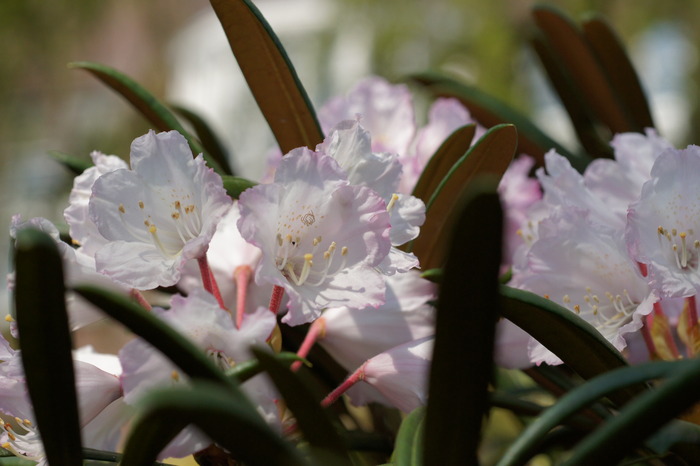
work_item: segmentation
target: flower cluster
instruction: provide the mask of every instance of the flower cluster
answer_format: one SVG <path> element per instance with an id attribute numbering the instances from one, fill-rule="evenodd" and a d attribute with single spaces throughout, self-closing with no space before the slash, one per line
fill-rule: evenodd
<path id="1" fill-rule="evenodd" d="M 297 354 L 304 357 L 317 342 L 352 376 L 323 402 L 327 405 L 346 391 L 354 403 L 380 402 L 408 412 L 427 401 L 426 376 L 432 352 L 435 286 L 418 274 L 419 258 L 398 248 L 418 236 L 425 217 L 425 203 L 410 193 L 430 156 L 454 129 L 472 122 L 466 110 L 456 100 L 440 99 L 431 109 L 428 125 L 418 129 L 408 89 L 374 78 L 362 82 L 346 96 L 334 99 L 319 111 L 327 137 L 316 148 L 295 148 L 276 163 L 273 180 L 245 190 L 235 202 L 227 195 L 220 176 L 207 167 L 201 155 L 193 157 L 185 138 L 177 132 L 149 133 L 132 142 L 129 165 L 117 156 L 92 153 L 94 165 L 76 178 L 65 215 L 73 245 L 62 243 L 55 227 L 46 219 L 12 220 L 12 235 L 24 228 L 39 228 L 50 234 L 59 246 L 66 267 L 68 285 L 93 282 L 131 296 L 144 308 L 194 342 L 224 371 L 252 358 L 250 345 L 265 345 L 272 351 L 279 326 L 311 325 Z M 120 433 L 133 415 L 133 406 L 154 388 L 188 383 L 186 376 L 142 339 L 134 339 L 109 360 L 112 368 L 104 372 L 93 356 L 77 364 L 77 386 L 83 417 L 85 447 L 114 450 L 120 441 Z M 32 418 L 17 351 L 0 339 L 0 412 L 18 421 L 5 423 L 2 447 L 29 459 L 42 460 L 42 448 Z M 533 161 L 522 157 L 516 162 L 500 188 L 514 232 L 526 221 L 521 211 L 540 198 L 539 187 L 526 177 Z M 282 433 L 286 416 L 275 389 L 266 378 L 257 375 L 242 386 L 268 424 Z M 187 428 L 161 452 L 161 457 L 181 457 L 206 448 L 212 441 L 195 428 Z M 95 320 L 100 314 L 78 298 L 70 297 L 69 310 L 74 330 Z M 141 292 L 175 285 L 178 290 L 165 308 L 152 306 Z M 508 244 L 513 248 L 522 238 L 514 233 Z M 680 256 L 683 264 L 696 262 L 695 258 Z M 630 288 L 630 299 L 639 299 L 636 289 Z"/>
<path id="2" fill-rule="evenodd" d="M 677 344 L 678 339 L 687 345 L 689 355 L 694 355 L 696 346 L 693 336 L 698 322 L 695 296 L 699 287 L 700 223 L 700 192 L 691 179 L 700 167 L 700 149 L 694 145 L 680 151 L 649 129 L 645 135 L 634 133 L 617 135 L 612 142 L 616 159 L 599 159 L 590 164 L 583 174 L 576 172 L 565 158 L 552 151 L 546 154 L 546 169 L 538 169 L 537 175 L 544 192 L 543 200 L 532 207 L 526 226 L 520 232 L 524 242 L 515 255 L 511 285 L 540 294 L 572 311 L 592 325 L 619 351 L 641 338 L 646 345 L 634 345 L 628 356 L 634 360 L 682 357 Z M 536 341 L 529 341 L 530 362 L 555 364 L 561 361 Z M 677 336 L 671 333 L 669 325 L 677 325 Z"/>

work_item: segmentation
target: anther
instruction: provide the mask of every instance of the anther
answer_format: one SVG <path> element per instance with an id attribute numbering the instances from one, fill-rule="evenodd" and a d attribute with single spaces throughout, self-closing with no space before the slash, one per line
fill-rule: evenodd
<path id="1" fill-rule="evenodd" d="M 391 210 L 394 206 L 396 202 L 399 198 L 398 194 L 393 194 L 386 208 L 387 212 Z"/>

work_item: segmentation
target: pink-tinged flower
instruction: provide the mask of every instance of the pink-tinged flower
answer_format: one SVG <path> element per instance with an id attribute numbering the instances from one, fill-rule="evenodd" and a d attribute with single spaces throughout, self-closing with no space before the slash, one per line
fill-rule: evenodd
<path id="1" fill-rule="evenodd" d="M 406 413 L 413 411 L 414 409 L 427 403 L 428 387 L 428 377 L 434 341 L 434 337 L 431 336 L 409 342 L 393 348 L 372 358 L 365 362 L 361 369 L 361 380 L 375 389 L 386 399 L 388 403 Z M 361 391 L 359 385 L 355 385 L 347 391 L 354 405 L 362 405 L 375 400 L 364 397 L 366 392 Z"/>
<path id="2" fill-rule="evenodd" d="M 296 325 L 316 319 L 324 308 L 342 305 L 353 308 L 376 307 L 384 303 L 384 278 L 375 268 L 390 251 L 390 223 L 385 202 L 373 191 L 365 187 L 351 185 L 334 159 L 304 148 L 294 150 L 284 157 L 276 173 L 274 184 L 259 185 L 244 192 L 239 199 L 241 215 L 238 225 L 242 237 L 262 250 L 262 259 L 255 276 L 258 283 L 266 282 L 283 287 L 289 295 L 289 311 L 283 320 L 290 325 Z"/>
<path id="3" fill-rule="evenodd" d="M 527 176 L 534 165 L 534 159 L 526 155 L 522 155 L 513 160 L 501 179 L 498 187 L 498 191 L 504 210 L 505 219 L 504 236 L 504 263 L 502 269 L 506 269 L 511 265 L 517 249 L 525 241 L 528 228 L 528 223 L 531 219 L 533 206 L 543 197 L 539 183 L 534 179 Z"/>
<path id="4" fill-rule="evenodd" d="M 107 155 L 94 150 L 90 155 L 93 161 L 94 165 L 75 178 L 69 198 L 69 205 L 64 212 L 64 217 L 69 226 L 69 230 L 72 240 L 79 245 L 82 252 L 90 256 L 94 255 L 107 241 L 99 232 L 89 216 L 88 207 L 94 183 L 101 175 L 120 169 L 128 169 L 127 163 L 119 157 L 112 155 Z"/>
<path id="5" fill-rule="evenodd" d="M 176 284 L 185 261 L 204 256 L 219 221 L 231 206 L 231 200 L 224 189 L 220 176 L 207 167 L 201 155 L 193 159 L 186 141 L 178 132 L 157 133 L 152 131 L 133 142 L 131 148 L 131 170 L 120 169 L 104 174 L 95 180 L 89 205 L 89 216 L 108 243 L 95 253 L 97 270 L 126 285 L 139 289 L 148 289 Z"/>
<path id="6" fill-rule="evenodd" d="M 120 440 L 121 435 L 119 430 L 132 413 L 128 410 L 114 409 L 120 405 L 121 389 L 117 376 L 103 371 L 94 365 L 78 360 L 74 360 L 80 419 L 81 431 L 84 447 L 106 450 L 115 450 Z M 34 417 L 27 391 L 21 360 L 20 351 L 13 351 L 1 336 L 0 355 L 0 411 L 5 417 L 0 441 L 0 445 L 17 456 L 45 464 L 44 452 L 39 433 L 33 421 Z"/>
<path id="7" fill-rule="evenodd" d="M 64 280 L 67 286 L 83 283 L 89 283 L 121 293 L 127 293 L 125 288 L 104 275 L 97 273 L 94 258 L 84 252 L 81 248 L 75 249 L 60 240 L 58 229 L 49 220 L 42 218 L 34 218 L 24 222 L 18 214 L 12 217 L 10 232 L 11 237 L 15 238 L 18 231 L 27 228 L 32 228 L 40 230 L 52 237 L 56 243 L 63 262 L 64 272 Z M 73 292 L 68 291 L 66 297 L 66 303 L 69 314 L 70 327 L 73 331 L 103 318 L 104 314 Z M 14 272 L 8 278 L 9 288 L 13 288 L 14 278 Z"/>
<path id="8" fill-rule="evenodd" d="M 399 272 L 405 272 L 419 265 L 418 260 L 413 254 L 401 251 L 395 248 L 416 238 L 425 219 L 425 205 L 419 198 L 397 193 L 402 171 L 401 164 L 395 154 L 372 152 L 372 147 L 370 133 L 362 127 L 358 121 L 347 120 L 340 123 L 333 128 L 324 142 L 317 147 L 317 151 L 324 153 L 334 158 L 347 175 L 349 182 L 354 185 L 365 186 L 373 190 L 386 202 L 391 224 L 390 239 L 393 247 L 379 266 L 380 270 L 389 275 Z"/>
<path id="9" fill-rule="evenodd" d="M 617 134 L 613 139 L 611 145 L 614 149 L 615 160 L 600 158 L 593 161 L 586 169 L 584 176 L 586 187 L 607 205 L 609 210 L 626 215 L 629 204 L 638 200 L 641 193 L 642 186 L 650 177 L 650 171 L 657 157 L 664 151 L 673 147 L 670 143 L 662 138 L 652 129 L 647 129 L 645 135 L 637 133 L 627 133 Z"/>
<path id="10" fill-rule="evenodd" d="M 630 253 L 633 259 L 647 266 L 650 285 L 663 297 L 686 297 L 695 295 L 700 287 L 700 188 L 695 180 L 700 172 L 700 147 L 690 146 L 683 150 L 669 149 L 658 157 L 651 171 L 651 179 L 644 184 L 639 201 L 630 205 L 626 235 Z"/>
<path id="11" fill-rule="evenodd" d="M 376 152 L 388 152 L 402 155 L 407 153 L 416 131 L 416 127 L 412 96 L 406 85 L 394 85 L 379 77 L 369 77 L 360 82 L 344 96 L 339 96 L 331 99 L 319 109 L 318 116 L 325 134 L 329 134 L 331 129 L 342 120 L 354 120 L 360 114 L 362 124 L 373 136 L 372 150 Z"/>
<path id="12" fill-rule="evenodd" d="M 657 298 L 651 291 L 639 271 L 636 263 L 628 257 L 622 231 L 592 222 L 590 213 L 579 209 L 571 208 L 567 210 L 561 210 L 539 223 L 539 237 L 526 254 L 527 267 L 514 273 L 511 285 L 546 297 L 575 313 L 592 325 L 619 351 L 626 346 L 624 335 L 638 330 L 643 326 L 642 317 L 650 313 Z M 560 364 L 559 359 L 541 345 L 533 341 L 531 345 L 530 356 L 533 363 Z"/>
<path id="13" fill-rule="evenodd" d="M 154 308 L 153 313 L 178 330 L 209 355 L 222 370 L 228 369 L 237 364 L 251 359 L 250 345 L 263 346 L 276 324 L 275 316 L 262 306 L 254 313 L 245 315 L 240 330 L 236 328 L 230 314 L 220 308 L 212 295 L 201 289 L 195 289 L 188 297 L 172 296 L 170 310 Z M 179 371 L 177 367 L 142 339 L 135 339 L 125 345 L 118 354 L 124 370 L 121 378 L 124 390 L 124 398 L 127 404 L 135 404 L 150 390 L 186 382 L 186 376 Z M 188 428 L 183 431 L 161 452 L 160 457 L 184 457 L 211 444 L 211 440 L 197 429 Z M 265 419 L 270 420 L 276 411 L 274 393 L 265 380 L 257 377 L 241 385 L 243 390 L 251 397 Z"/>
<path id="14" fill-rule="evenodd" d="M 434 334 L 434 309 L 428 302 L 436 297 L 435 284 L 423 279 L 416 271 L 394 275 L 387 278 L 386 303 L 378 308 L 352 309 L 345 307 L 327 309 L 320 318 L 323 328 L 319 337 L 319 343 L 341 366 L 350 371 L 355 369 L 368 359 L 401 344 Z"/>
<path id="15" fill-rule="evenodd" d="M 529 354 L 529 348 L 532 338 L 529 334 L 511 322 L 505 319 L 501 319 L 497 324 L 496 329 L 496 336 L 494 344 L 494 360 L 497 365 L 508 369 L 523 369 L 533 366 Z"/>

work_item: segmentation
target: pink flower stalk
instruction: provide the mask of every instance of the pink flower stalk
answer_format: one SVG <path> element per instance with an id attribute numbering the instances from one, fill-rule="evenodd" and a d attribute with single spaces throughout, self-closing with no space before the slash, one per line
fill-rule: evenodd
<path id="1" fill-rule="evenodd" d="M 225 192 L 220 176 L 207 167 L 201 155 L 193 159 L 186 141 L 178 132 L 157 133 L 152 131 L 133 142 L 131 148 L 131 170 L 119 169 L 104 174 L 94 181 L 88 208 L 90 217 L 99 232 L 109 242 L 96 251 L 95 258 L 98 271 L 125 285 L 140 289 L 147 289 L 175 284 L 179 280 L 182 267 L 187 260 L 199 258 L 205 254 L 218 222 L 229 209 L 232 201 Z"/>
<path id="2" fill-rule="evenodd" d="M 434 340 L 433 336 L 412 341 L 393 348 L 370 359 L 361 366 L 342 384 L 322 401 L 323 406 L 328 406 L 338 399 L 342 394 L 347 392 L 354 404 L 361 405 L 373 400 L 369 400 L 363 397 L 361 393 L 356 391 L 356 383 L 362 381 L 374 388 L 386 399 L 388 403 L 407 413 L 427 403 L 427 380 Z"/>
<path id="3" fill-rule="evenodd" d="M 241 215 L 238 225 L 242 237 L 262 250 L 262 258 L 256 273 L 256 280 L 259 284 L 264 282 L 283 287 L 289 297 L 289 311 L 282 320 L 292 326 L 311 321 L 318 317 L 323 309 L 331 306 L 344 305 L 351 307 L 380 306 L 384 301 L 385 284 L 381 275 L 375 268 L 390 251 L 390 220 L 384 201 L 373 191 L 365 187 L 351 185 L 342 170 L 332 158 L 304 148 L 294 150 L 284 157 L 276 173 L 274 183 L 256 186 L 244 192 L 239 199 Z"/>

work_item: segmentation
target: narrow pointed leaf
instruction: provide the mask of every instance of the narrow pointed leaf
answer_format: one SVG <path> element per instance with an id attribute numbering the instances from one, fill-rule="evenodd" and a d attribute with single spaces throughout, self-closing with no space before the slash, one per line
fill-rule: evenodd
<path id="1" fill-rule="evenodd" d="M 630 402 L 614 417 L 610 419 L 578 444 L 571 457 L 564 464 L 568 466 L 598 464 L 616 464 L 652 434 L 696 403 L 700 400 L 700 359 L 695 358 L 689 361 L 653 390 L 646 392 Z"/>
<path id="2" fill-rule="evenodd" d="M 472 124 L 457 129 L 445 140 L 428 162 L 415 186 L 412 194 L 426 202 L 429 200 L 435 190 L 454 164 L 466 153 L 471 145 L 476 129 L 476 125 Z"/>
<path id="3" fill-rule="evenodd" d="M 544 165 L 544 154 L 552 148 L 571 161 L 574 166 L 578 168 L 584 167 L 590 161 L 583 155 L 573 154 L 560 144 L 548 136 L 527 117 L 498 99 L 476 88 L 457 81 L 439 73 L 430 72 L 411 76 L 412 80 L 425 86 L 436 96 L 457 98 L 469 109 L 473 117 L 483 125 L 489 127 L 510 122 L 516 126 L 519 136 L 517 152 L 527 154 L 533 157 L 539 165 Z"/>
<path id="4" fill-rule="evenodd" d="M 559 97 L 571 120 L 572 125 L 583 148 L 593 157 L 605 157 L 612 158 L 612 149 L 607 142 L 610 138 L 610 132 L 604 137 L 600 135 L 601 129 L 593 110 L 577 88 L 568 74 L 556 57 L 544 37 L 535 37 L 532 41 L 532 45 L 540 60 L 554 89 Z M 587 164 L 575 165 L 572 160 L 572 165 L 582 173 Z"/>
<path id="5" fill-rule="evenodd" d="M 397 466 L 423 466 L 423 441 L 425 422 L 425 415 L 426 411 L 425 407 L 419 407 L 409 414 L 403 421 L 396 438 L 396 444 L 394 452 L 392 456 L 393 463 Z"/>
<path id="6" fill-rule="evenodd" d="M 615 133 L 634 131 L 634 127 L 629 120 L 608 79 L 597 58 L 581 32 L 571 20 L 551 7 L 542 6 L 534 8 L 533 13 L 536 24 L 547 38 L 547 42 L 570 76 L 575 86 L 594 111 L 597 118 Z"/>
<path id="7" fill-rule="evenodd" d="M 228 152 L 219 138 L 214 131 L 202 116 L 190 109 L 177 105 L 171 107 L 190 124 L 204 149 L 219 165 L 225 173 L 233 175 L 234 173 L 230 164 Z"/>
<path id="8" fill-rule="evenodd" d="M 278 39 L 258 9 L 248 0 L 211 0 L 212 5 L 223 27 L 232 50 L 247 82 L 283 153 L 302 146 L 313 148 L 323 140 L 323 135 L 307 95 L 287 55 Z"/>
<path id="9" fill-rule="evenodd" d="M 582 26 L 584 37 L 595 54 L 604 70 L 617 97 L 626 110 L 626 114 L 631 119 L 636 131 L 643 132 L 644 128 L 654 126 L 650 108 L 639 78 L 623 45 L 616 33 L 612 30 L 605 20 L 600 17 L 594 17 L 584 22 Z"/>
<path id="10" fill-rule="evenodd" d="M 238 198 L 243 191 L 258 184 L 258 183 L 244 178 L 232 176 L 222 176 L 223 185 L 227 192 L 230 197 L 234 199 L 238 199 Z"/>
<path id="11" fill-rule="evenodd" d="M 48 154 L 54 159 L 63 165 L 77 176 L 83 173 L 83 171 L 92 166 L 92 163 L 86 160 L 58 151 L 49 151 Z"/>
<path id="12" fill-rule="evenodd" d="M 471 180 L 480 175 L 487 175 L 500 179 L 510 163 L 517 147 L 517 133 L 513 125 L 499 125 L 488 130 L 486 134 L 470 148 L 468 152 L 455 163 L 436 189 L 426 206 L 426 219 L 422 227 L 420 236 L 413 242 L 412 250 L 419 259 L 423 269 L 441 267 L 445 257 L 445 249 L 450 236 L 450 229 L 461 198 Z"/>
<path id="13" fill-rule="evenodd" d="M 503 316 L 528 333 L 560 358 L 568 366 L 585 379 L 589 379 L 599 374 L 628 365 L 624 358 L 597 330 L 574 313 L 547 299 L 526 291 L 502 286 L 501 293 L 503 300 Z M 628 389 L 617 393 L 612 398 L 621 404 L 633 396 L 637 390 Z"/>
<path id="14" fill-rule="evenodd" d="M 71 68 L 83 69 L 90 73 L 124 98 L 145 118 L 159 131 L 176 130 L 184 136 L 194 154 L 202 153 L 208 165 L 220 174 L 227 174 L 217 162 L 207 153 L 199 142 L 189 134 L 175 116 L 167 107 L 148 91 L 135 81 L 117 70 L 101 64 L 90 62 L 74 62 L 67 65 Z"/>
<path id="15" fill-rule="evenodd" d="M 232 368 L 225 372 L 228 377 L 234 377 L 237 381 L 239 385 L 265 370 L 257 359 L 254 359 L 237 364 Z M 299 360 L 308 366 L 310 363 L 305 359 L 291 352 L 283 352 L 273 355 L 275 359 L 286 367 Z"/>
<path id="16" fill-rule="evenodd" d="M 151 465 L 159 453 L 176 434 L 189 424 L 195 425 L 219 445 L 231 452 L 235 459 L 252 466 L 286 465 L 295 466 L 305 464 L 295 449 L 271 430 L 255 410 L 250 410 L 250 405 L 230 396 L 230 392 L 218 385 L 196 379 L 190 387 L 173 387 L 156 391 L 146 396 L 140 404 L 141 414 L 132 427 L 123 455 L 121 464 L 133 466 Z"/>
<path id="17" fill-rule="evenodd" d="M 494 333 L 499 313 L 498 278 L 501 257 L 502 213 L 494 179 L 488 183 L 481 179 L 473 182 L 471 194 L 466 203 L 463 196 L 459 205 L 459 215 L 452 231 L 442 285 L 438 299 L 435 342 L 430 373 L 429 398 L 425 422 L 423 465 L 477 464 L 477 449 L 479 445 L 483 418 L 488 408 L 488 386 L 492 378 Z M 474 228 L 474 221 L 478 221 L 478 228 Z"/>
<path id="18" fill-rule="evenodd" d="M 687 365 L 688 361 L 676 361 L 674 362 L 656 362 L 634 367 L 625 367 L 597 376 L 586 383 L 574 389 L 558 400 L 556 404 L 546 410 L 529 425 L 518 437 L 498 462 L 496 466 L 508 466 L 523 465 L 537 452 L 537 448 L 544 440 L 550 430 L 563 423 L 573 415 L 600 399 L 622 388 L 638 385 L 654 379 L 667 377 Z"/>
<path id="19" fill-rule="evenodd" d="M 172 327 L 131 300 L 119 294 L 90 285 L 81 285 L 74 288 L 77 293 L 146 341 L 161 352 L 191 378 L 200 378 L 221 384 L 231 391 L 233 395 L 244 398 L 234 380 L 227 377 L 202 350 Z"/>
<path id="20" fill-rule="evenodd" d="M 322 454 L 330 454 L 334 459 L 334 463 L 339 465 L 350 464 L 347 455 L 347 451 L 335 427 L 331 422 L 325 409 L 321 406 L 320 401 L 311 391 L 308 384 L 304 383 L 298 374 L 293 373 L 290 369 L 282 365 L 273 355 L 259 349 L 253 348 L 254 353 L 260 364 L 269 375 L 285 401 L 286 405 L 294 415 L 300 429 L 311 446 Z"/>
<path id="21" fill-rule="evenodd" d="M 82 453 L 79 416 L 71 349 L 72 345 L 65 302 L 65 292 L 61 257 L 55 242 L 50 236 L 37 230 L 27 229 L 18 232 L 16 240 L 15 263 L 16 278 L 15 297 L 17 327 L 21 336 L 20 346 L 27 387 L 34 411 L 37 425 L 41 434 L 47 461 L 51 464 L 70 466 L 82 465 Z"/>

